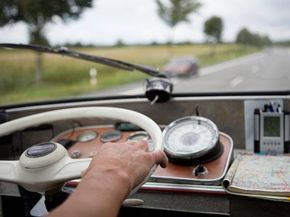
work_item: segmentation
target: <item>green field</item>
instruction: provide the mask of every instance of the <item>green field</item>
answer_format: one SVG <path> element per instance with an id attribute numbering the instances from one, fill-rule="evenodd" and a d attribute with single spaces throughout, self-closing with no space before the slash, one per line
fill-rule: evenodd
<path id="1" fill-rule="evenodd" d="M 85 61 L 49 54 L 43 54 L 43 80 L 39 83 L 35 83 L 35 62 L 36 56 L 35 52 L 22 50 L 6 50 L 0 49 L 0 92 L 1 90 L 0 104 L 7 104 L 21 102 L 36 101 L 77 96 L 87 93 L 95 92 L 118 85 L 124 84 L 144 79 L 147 76 L 137 71 L 129 72 Z M 260 49 L 252 48 L 243 49 L 237 45 L 228 45 L 224 44 L 215 46 L 215 54 L 211 54 L 211 48 L 207 45 L 178 45 L 169 47 L 167 46 L 133 46 L 110 48 L 80 48 L 75 50 L 85 53 L 113 58 L 134 63 L 152 66 L 160 69 L 168 60 L 175 56 L 193 56 L 197 58 L 201 67 L 232 59 L 258 51 Z M 89 70 L 95 67 L 98 71 L 98 82 L 96 86 L 91 86 L 89 82 Z"/>

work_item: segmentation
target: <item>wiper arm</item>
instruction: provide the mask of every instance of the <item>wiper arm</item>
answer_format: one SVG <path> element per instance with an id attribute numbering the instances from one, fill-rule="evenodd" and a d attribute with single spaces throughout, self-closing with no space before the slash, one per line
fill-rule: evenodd
<path id="1" fill-rule="evenodd" d="M 62 55 L 67 56 L 74 58 L 85 60 L 105 65 L 125 70 L 132 71 L 136 70 L 147 74 L 151 76 L 158 77 L 166 77 L 166 75 L 165 75 L 158 70 L 153 68 L 141 65 L 135 64 L 109 58 L 81 53 L 73 50 L 71 50 L 65 47 L 55 48 L 39 45 L 18 44 L 4 43 L 0 43 L 0 47 L 6 48 L 10 48 L 25 49 L 32 50 L 40 52 L 50 53 Z"/>

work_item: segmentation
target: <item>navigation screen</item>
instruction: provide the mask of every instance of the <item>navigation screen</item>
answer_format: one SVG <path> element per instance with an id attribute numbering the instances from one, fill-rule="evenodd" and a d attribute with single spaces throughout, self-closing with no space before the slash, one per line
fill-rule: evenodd
<path id="1" fill-rule="evenodd" d="M 264 136 L 267 137 L 280 137 L 280 117 L 264 117 Z"/>

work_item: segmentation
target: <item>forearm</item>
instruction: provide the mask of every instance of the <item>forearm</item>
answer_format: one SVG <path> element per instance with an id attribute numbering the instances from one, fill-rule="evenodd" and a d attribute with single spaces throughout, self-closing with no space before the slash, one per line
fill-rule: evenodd
<path id="1" fill-rule="evenodd" d="M 167 158 L 164 152 L 160 151 L 152 152 L 148 152 L 147 142 L 141 141 L 135 143 L 131 142 L 118 144 L 114 143 L 108 143 L 104 144 L 91 162 L 82 180 L 74 193 L 59 207 L 52 212 L 49 216 L 52 217 L 60 216 L 81 217 L 116 217 L 122 203 L 132 189 L 142 182 L 154 164 L 161 164 L 163 167 L 167 165 Z"/>
<path id="2" fill-rule="evenodd" d="M 74 193 L 65 201 L 63 205 L 55 210 L 49 215 L 50 217 L 57 216 L 68 216 L 73 217 L 75 216 L 88 217 L 92 216 L 97 217 L 113 217 L 117 216 L 120 207 L 123 201 L 126 197 L 130 191 L 131 187 L 125 174 L 123 174 L 119 171 L 109 170 L 111 171 L 102 171 L 94 173 L 87 174 L 83 179 Z"/>

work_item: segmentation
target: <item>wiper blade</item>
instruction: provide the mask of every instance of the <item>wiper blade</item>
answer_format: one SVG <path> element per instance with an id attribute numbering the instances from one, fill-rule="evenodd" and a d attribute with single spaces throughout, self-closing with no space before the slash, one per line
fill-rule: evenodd
<path id="1" fill-rule="evenodd" d="M 100 56 L 90 55 L 71 50 L 65 47 L 56 48 L 52 48 L 47 46 L 37 45 L 23 44 L 1 43 L 0 42 L 0 47 L 6 48 L 10 48 L 25 49 L 48 53 L 57 54 L 74 58 L 80 59 L 97 63 L 117 68 L 129 71 L 133 71 L 136 70 L 147 74 L 151 76 L 158 77 L 165 77 L 167 76 L 159 71 L 159 70 L 146 66 L 135 64 L 130 63 L 119 60 L 117 60 Z"/>

